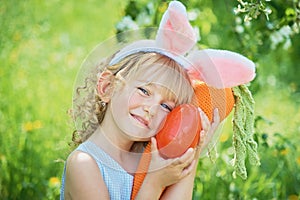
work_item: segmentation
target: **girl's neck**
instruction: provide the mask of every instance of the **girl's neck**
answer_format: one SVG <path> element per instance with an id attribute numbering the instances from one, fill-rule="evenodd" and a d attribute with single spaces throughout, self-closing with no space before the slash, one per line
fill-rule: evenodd
<path id="1" fill-rule="evenodd" d="M 127 172 L 131 174 L 135 173 L 140 156 L 140 154 L 131 152 L 132 144 L 133 146 L 134 142 L 129 140 L 123 140 L 119 137 L 118 137 L 111 132 L 107 132 L 107 130 L 103 130 L 103 129 L 100 125 L 99 127 L 91 136 L 88 140 L 89 140 L 94 143 L 98 146 L 109 155 L 123 167 Z"/>
<path id="2" fill-rule="evenodd" d="M 106 149 L 110 151 L 114 151 L 122 153 L 123 152 L 130 152 L 132 146 L 134 142 L 126 138 L 121 134 L 117 133 L 112 130 L 106 130 L 105 127 L 104 127 L 100 125 L 90 138 L 90 140 L 96 144 L 100 147 L 105 150 Z"/>

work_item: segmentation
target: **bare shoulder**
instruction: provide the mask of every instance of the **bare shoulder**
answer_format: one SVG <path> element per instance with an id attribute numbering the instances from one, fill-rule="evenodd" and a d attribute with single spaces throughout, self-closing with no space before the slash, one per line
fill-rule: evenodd
<path id="1" fill-rule="evenodd" d="M 65 198 L 68 199 L 109 199 L 109 195 L 108 190 L 102 177 L 99 169 L 95 161 L 92 156 L 84 152 L 78 151 L 74 151 L 67 160 L 66 168 L 65 191 Z"/>
<path id="2" fill-rule="evenodd" d="M 79 170 L 89 168 L 96 168 L 98 169 L 97 165 L 95 161 L 92 156 L 87 153 L 80 151 L 75 151 L 71 153 L 67 160 L 67 169 L 74 170 Z"/>

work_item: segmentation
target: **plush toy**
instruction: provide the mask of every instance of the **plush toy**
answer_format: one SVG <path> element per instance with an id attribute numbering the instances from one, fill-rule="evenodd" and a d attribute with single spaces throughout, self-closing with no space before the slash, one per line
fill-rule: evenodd
<path id="1" fill-rule="evenodd" d="M 225 119 L 234 107 L 233 122 L 233 143 L 235 150 L 235 155 L 233 161 L 235 172 L 243 178 L 247 177 L 245 162 L 247 153 L 252 164 L 259 164 L 259 159 L 257 153 L 257 145 L 253 138 L 254 114 L 254 101 L 249 90 L 245 84 L 253 80 L 255 76 L 255 66 L 253 62 L 240 54 L 224 50 L 207 49 L 201 50 L 195 49 L 196 40 L 196 36 L 193 29 L 188 20 L 186 10 L 183 4 L 177 1 L 172 1 L 162 18 L 155 40 L 139 40 L 128 45 L 115 55 L 111 60 L 110 65 L 114 65 L 127 56 L 137 52 L 154 52 L 162 54 L 169 57 L 177 62 L 186 69 L 195 92 L 195 98 L 192 104 L 202 109 L 211 121 L 213 117 L 213 109 L 218 108 L 221 120 Z M 149 143 L 146 147 L 142 156 L 135 176 L 131 199 L 134 199 L 137 194 L 147 172 L 151 158 L 151 144 Z M 176 115 L 183 118 L 182 112 L 188 113 L 193 116 L 193 108 L 184 107 L 184 109 L 191 109 L 191 111 L 183 111 L 181 107 L 168 115 Z M 176 132 L 180 132 L 180 125 L 176 124 L 168 128 L 162 129 L 163 131 Z M 184 148 L 194 145 L 194 139 L 200 138 L 196 134 Z M 163 133 L 158 133 L 156 137 L 157 138 L 158 148 L 160 148 L 160 141 Z M 200 130 L 198 125 L 193 125 L 199 135 Z M 198 119 L 193 119 L 196 124 L 201 124 Z M 172 157 L 180 155 L 178 154 L 168 154 Z M 167 158 L 168 153 L 161 151 Z M 176 140 L 176 134 L 170 137 Z M 184 122 L 177 120 L 179 124 Z"/>

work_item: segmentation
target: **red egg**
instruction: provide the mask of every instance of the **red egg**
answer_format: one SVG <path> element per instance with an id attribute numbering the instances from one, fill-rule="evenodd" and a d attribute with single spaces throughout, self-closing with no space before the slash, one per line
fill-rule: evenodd
<path id="1" fill-rule="evenodd" d="M 162 157 L 167 158 L 173 158 L 178 157 L 182 155 L 191 147 L 196 147 L 199 141 L 201 128 L 201 124 L 199 112 L 196 106 L 189 104 L 184 104 L 178 106 L 171 111 L 166 118 L 166 120 L 162 123 L 160 131 L 157 133 L 156 137 L 158 149 Z"/>

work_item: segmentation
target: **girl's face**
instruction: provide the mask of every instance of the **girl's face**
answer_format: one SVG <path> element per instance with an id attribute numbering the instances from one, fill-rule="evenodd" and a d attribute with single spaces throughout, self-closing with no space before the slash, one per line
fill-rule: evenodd
<path id="1" fill-rule="evenodd" d="M 115 81 L 113 84 L 114 92 L 113 90 L 110 96 L 110 103 L 109 107 L 111 126 L 124 133 L 133 141 L 147 141 L 158 132 L 161 124 L 171 110 L 176 106 L 183 103 L 190 103 L 193 95 L 193 89 L 188 79 L 188 77 L 184 69 L 174 61 L 162 55 L 151 53 L 140 53 L 131 56 L 124 60 L 124 68 L 117 72 L 115 76 Z"/>
<path id="2" fill-rule="evenodd" d="M 161 84 L 157 83 L 152 83 L 150 84 L 145 81 L 141 80 L 132 80 L 125 83 L 124 86 L 117 90 L 113 95 L 111 99 L 111 108 L 113 117 L 115 122 L 119 129 L 120 129 L 131 138 L 136 141 L 147 141 L 153 136 L 157 133 L 161 123 L 167 115 L 175 106 L 175 95 L 172 95 L 174 98 L 170 98 L 170 92 L 168 89 Z"/>

